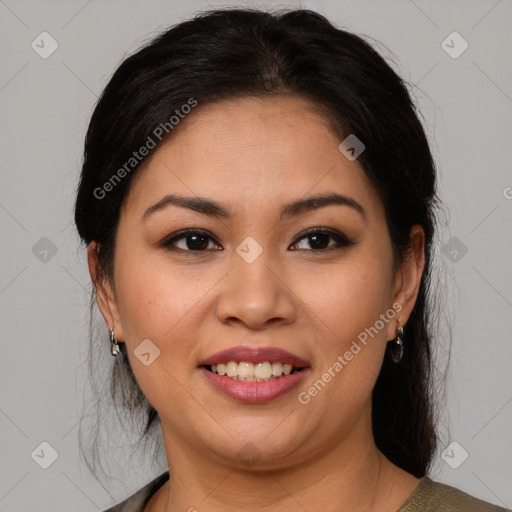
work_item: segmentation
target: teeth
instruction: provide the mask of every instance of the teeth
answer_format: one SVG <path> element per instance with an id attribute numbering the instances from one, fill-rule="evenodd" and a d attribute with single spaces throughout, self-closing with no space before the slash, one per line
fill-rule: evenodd
<path id="1" fill-rule="evenodd" d="M 253 380 L 255 376 L 255 369 L 253 364 L 252 363 L 244 362 L 240 362 L 238 365 L 238 376 L 240 380 Z"/>
<path id="2" fill-rule="evenodd" d="M 287 376 L 294 370 L 298 372 L 299 368 L 294 369 L 291 364 L 278 362 L 271 363 L 267 361 L 261 362 L 255 364 L 243 361 L 240 362 L 230 361 L 226 364 L 220 363 L 216 365 L 211 365 L 212 372 L 227 376 L 235 380 L 244 381 L 251 381 L 262 382 L 272 380 L 283 375 Z"/>
<path id="3" fill-rule="evenodd" d="M 281 375 L 283 371 L 283 367 L 282 363 L 278 362 L 274 362 L 273 364 L 272 362 L 272 375 L 276 376 L 280 376 Z"/>
<path id="4" fill-rule="evenodd" d="M 228 363 L 226 366 L 226 375 L 229 377 L 233 377 L 237 376 L 238 372 L 238 365 L 234 362 L 228 362 Z"/>
<path id="5" fill-rule="evenodd" d="M 270 363 L 268 362 L 261 362 L 263 363 L 258 363 L 255 365 L 253 365 L 254 370 L 253 373 L 255 378 L 258 379 L 262 379 L 267 380 L 268 378 L 269 380 L 272 375 L 272 367 Z"/>

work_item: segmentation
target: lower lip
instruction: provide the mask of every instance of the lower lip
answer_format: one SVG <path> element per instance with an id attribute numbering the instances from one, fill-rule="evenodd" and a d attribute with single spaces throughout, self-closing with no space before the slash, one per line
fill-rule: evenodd
<path id="1" fill-rule="evenodd" d="M 213 386 L 231 398 L 236 400 L 254 403 L 258 403 L 270 401 L 282 396 L 289 392 L 298 385 L 306 376 L 309 370 L 307 367 L 296 373 L 286 376 L 282 376 L 272 380 L 264 382 L 260 382 L 238 381 L 212 372 L 203 367 L 199 368 Z"/>

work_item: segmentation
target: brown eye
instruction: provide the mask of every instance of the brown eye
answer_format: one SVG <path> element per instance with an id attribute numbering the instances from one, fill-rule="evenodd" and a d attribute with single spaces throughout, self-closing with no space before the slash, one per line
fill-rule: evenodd
<path id="1" fill-rule="evenodd" d="M 296 247 L 301 240 L 305 240 L 315 252 L 328 251 L 350 246 L 355 245 L 355 241 L 350 240 L 347 236 L 340 232 L 331 229 L 319 228 L 312 228 L 301 235 L 301 237 L 294 243 L 292 247 Z M 329 246 L 329 239 L 333 239 L 336 243 Z"/>
<path id="2" fill-rule="evenodd" d="M 173 235 L 172 237 L 165 240 L 160 244 L 163 247 L 174 250 L 175 249 L 188 252 L 204 252 L 208 250 L 210 241 L 214 240 L 207 232 L 200 230 L 185 230 Z M 177 247 L 176 243 L 183 240 L 185 240 L 181 247 Z"/>
<path id="3" fill-rule="evenodd" d="M 325 252 L 355 245 L 355 241 L 351 240 L 341 232 L 327 228 L 313 228 L 303 233 L 292 245 L 293 251 L 304 239 L 310 248 L 300 248 L 297 250 L 311 250 L 314 252 Z M 211 242 L 217 242 L 208 232 L 201 230 L 190 229 L 178 232 L 161 242 L 160 246 L 167 249 L 185 252 L 205 252 L 209 250 L 223 250 L 218 249 L 219 245 Z M 330 240 L 334 240 L 335 244 L 330 244 Z M 181 243 L 181 247 L 176 244 Z"/>

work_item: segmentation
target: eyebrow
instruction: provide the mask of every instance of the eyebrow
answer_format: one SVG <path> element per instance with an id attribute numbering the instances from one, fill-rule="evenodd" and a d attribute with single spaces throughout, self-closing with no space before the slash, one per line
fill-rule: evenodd
<path id="1" fill-rule="evenodd" d="M 165 196 L 155 204 L 146 209 L 141 220 L 143 221 L 156 212 L 164 209 L 171 205 L 189 209 L 208 216 L 229 220 L 234 217 L 234 212 L 229 208 L 215 201 L 201 197 L 185 197 L 174 194 L 170 194 Z M 320 194 L 288 203 L 282 206 L 280 213 L 280 220 L 296 217 L 307 212 L 333 205 L 347 206 L 357 211 L 363 218 L 366 222 L 366 213 L 361 204 L 352 198 L 338 193 L 329 193 L 327 194 Z"/>

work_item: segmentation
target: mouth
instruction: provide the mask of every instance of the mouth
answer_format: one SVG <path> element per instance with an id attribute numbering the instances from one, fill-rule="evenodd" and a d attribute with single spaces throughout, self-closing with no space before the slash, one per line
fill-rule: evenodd
<path id="1" fill-rule="evenodd" d="M 235 400 L 255 403 L 271 401 L 287 394 L 304 380 L 310 372 L 310 366 L 309 362 L 285 350 L 275 347 L 257 347 L 253 348 L 241 345 L 217 353 L 200 362 L 198 368 L 212 387 L 226 396 Z"/>

